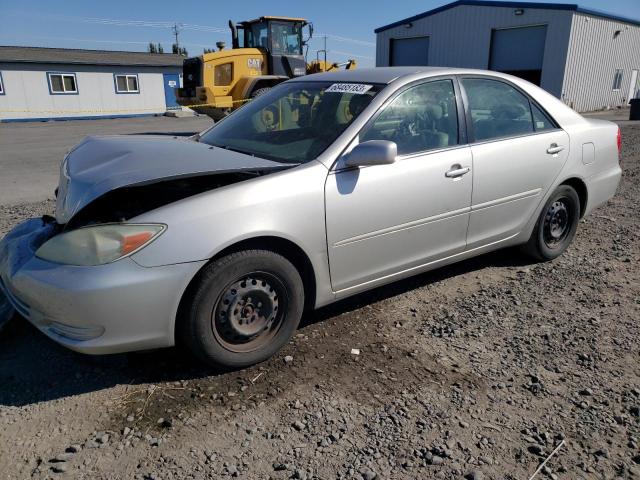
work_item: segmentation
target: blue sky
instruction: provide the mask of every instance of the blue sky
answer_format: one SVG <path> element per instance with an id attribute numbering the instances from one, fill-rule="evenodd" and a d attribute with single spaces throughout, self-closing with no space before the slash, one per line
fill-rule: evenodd
<path id="1" fill-rule="evenodd" d="M 213 48 L 219 39 L 230 43 L 227 25 L 228 18 L 238 21 L 265 15 L 275 15 L 303 17 L 314 22 L 315 36 L 310 48 L 310 56 L 315 56 L 315 51 L 322 47 L 321 35 L 328 35 L 327 44 L 331 60 L 342 61 L 348 58 L 356 58 L 362 66 L 374 65 L 375 28 L 442 5 L 449 2 L 432 0 L 404 0 L 400 1 L 362 0 L 286 1 L 282 0 L 254 1 L 183 0 L 172 2 L 148 0 L 111 0 L 107 2 L 87 0 L 46 1 L 42 0 L 0 0 L 0 45 L 16 45 L 119 50 L 144 51 L 149 41 L 161 42 L 168 52 L 173 41 L 170 25 L 175 22 L 183 24 L 180 39 L 191 55 L 200 54 L 204 47 Z M 581 6 L 627 17 L 640 18 L 640 0 L 583 0 L 578 2 Z"/>

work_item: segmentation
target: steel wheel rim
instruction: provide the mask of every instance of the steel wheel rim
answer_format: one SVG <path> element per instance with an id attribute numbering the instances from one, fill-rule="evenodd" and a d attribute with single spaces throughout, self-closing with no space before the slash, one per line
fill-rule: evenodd
<path id="1" fill-rule="evenodd" d="M 555 200 L 550 206 L 545 214 L 543 229 L 543 236 L 545 244 L 550 248 L 556 248 L 562 244 L 569 234 L 571 227 L 571 207 L 565 198 Z"/>
<path id="2" fill-rule="evenodd" d="M 258 349 L 266 345 L 276 336 L 282 325 L 287 309 L 288 299 L 283 282 L 275 275 L 265 272 L 251 272 L 228 284 L 222 291 L 217 299 L 212 312 L 211 322 L 213 333 L 217 341 L 227 350 L 238 353 L 247 353 Z"/>

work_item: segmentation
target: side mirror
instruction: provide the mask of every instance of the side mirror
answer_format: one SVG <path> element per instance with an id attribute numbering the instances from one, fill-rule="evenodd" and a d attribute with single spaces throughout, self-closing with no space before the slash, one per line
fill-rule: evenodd
<path id="1" fill-rule="evenodd" d="M 397 146 L 394 142 L 383 140 L 370 140 L 359 144 L 353 148 L 346 158 L 345 165 L 349 167 L 369 166 L 391 164 L 395 162 L 397 157 Z"/>

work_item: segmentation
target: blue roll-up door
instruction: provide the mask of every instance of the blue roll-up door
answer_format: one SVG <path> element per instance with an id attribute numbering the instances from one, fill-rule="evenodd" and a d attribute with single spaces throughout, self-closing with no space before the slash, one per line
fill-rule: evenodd
<path id="1" fill-rule="evenodd" d="M 429 37 L 413 37 L 415 38 L 391 39 L 390 52 L 390 66 L 428 66 Z"/>
<path id="2" fill-rule="evenodd" d="M 489 69 L 519 76 L 539 85 L 543 64 L 547 29 L 546 25 L 492 30 Z"/>

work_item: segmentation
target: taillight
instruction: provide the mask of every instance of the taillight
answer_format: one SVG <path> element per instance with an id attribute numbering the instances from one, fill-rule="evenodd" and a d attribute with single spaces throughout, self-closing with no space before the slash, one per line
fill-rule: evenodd
<path id="1" fill-rule="evenodd" d="M 622 144 L 622 140 L 620 127 L 618 127 L 617 136 L 617 144 L 619 155 L 621 152 Z"/>

